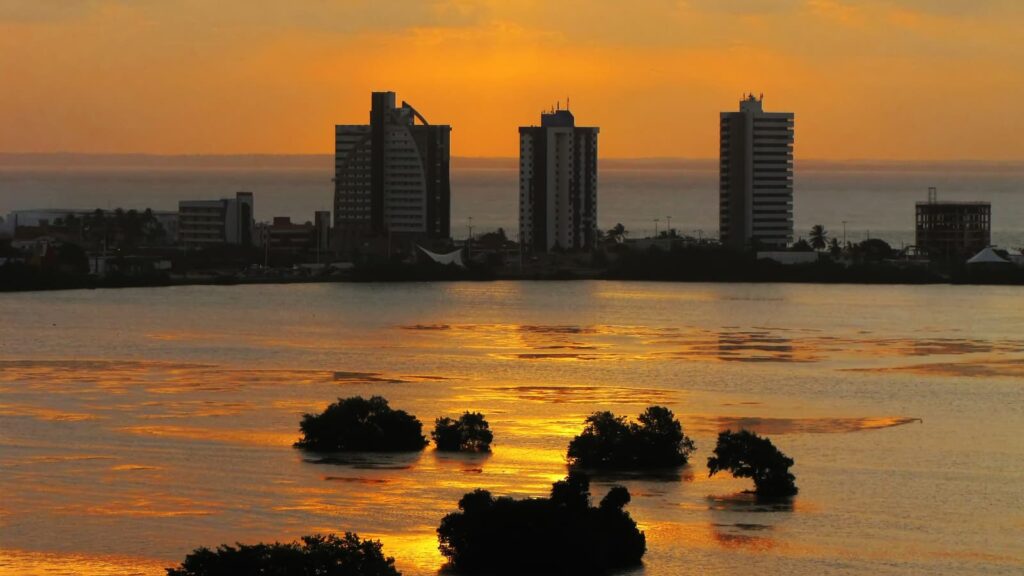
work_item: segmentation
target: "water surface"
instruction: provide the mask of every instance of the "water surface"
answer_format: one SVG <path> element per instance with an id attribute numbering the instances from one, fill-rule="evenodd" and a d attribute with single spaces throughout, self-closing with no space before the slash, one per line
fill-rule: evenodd
<path id="1" fill-rule="evenodd" d="M 565 473 L 564 448 L 588 413 L 606 409 L 633 416 L 652 403 L 672 407 L 699 446 L 690 467 L 656 474 L 596 478 L 594 493 L 621 482 L 634 494 L 629 509 L 648 535 L 643 575 L 743 573 L 1019 574 L 1024 566 L 1024 391 L 1024 292 L 1015 287 L 750 285 L 589 282 L 500 282 L 489 283 L 245 286 L 75 291 L 0 295 L 0 570 L 7 573 L 159 574 L 195 547 L 235 541 L 290 540 L 311 532 L 351 530 L 380 539 L 406 575 L 434 574 L 441 565 L 434 529 L 463 493 L 478 487 L 516 496 L 540 496 Z M 323 462 L 292 448 L 301 414 L 352 394 L 379 394 L 425 421 L 471 409 L 486 412 L 496 436 L 492 455 L 361 455 Z M 718 430 L 739 427 L 761 431 L 793 458 L 800 493 L 789 505 L 761 506 L 744 494 L 747 482 L 722 476 L 708 478 L 705 464 Z"/>

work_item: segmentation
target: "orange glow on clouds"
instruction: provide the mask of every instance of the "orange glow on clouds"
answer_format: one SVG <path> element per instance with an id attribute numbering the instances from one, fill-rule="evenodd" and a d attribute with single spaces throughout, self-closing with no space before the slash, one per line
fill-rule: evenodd
<path id="1" fill-rule="evenodd" d="M 453 124 L 453 152 L 463 156 L 514 156 L 517 150 L 516 126 L 536 122 L 540 110 L 569 95 L 581 124 L 602 126 L 602 155 L 615 157 L 716 156 L 718 111 L 733 109 L 743 91 L 765 92 L 767 108 L 797 112 L 797 155 L 805 158 L 974 159 L 1024 159 L 1024 116 L 1013 113 L 1024 95 L 1023 48 L 1016 36 L 1024 19 L 1024 4 L 998 1 L 848 0 L 587 2 L 421 0 L 287 3 L 185 0 L 173 3 L 100 0 L 49 2 L 10 0 L 0 6 L 0 66 L 8 89 L 0 91 L 0 152 L 46 151 L 193 153 L 331 153 L 334 124 L 366 121 L 371 90 L 391 89 L 415 105 L 432 122 Z"/>

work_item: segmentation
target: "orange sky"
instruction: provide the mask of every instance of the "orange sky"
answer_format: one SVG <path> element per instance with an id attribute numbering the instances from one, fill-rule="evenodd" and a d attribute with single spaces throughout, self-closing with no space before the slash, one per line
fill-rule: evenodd
<path id="1" fill-rule="evenodd" d="M 798 158 L 959 159 L 1024 160 L 1024 2 L 1017 0 L 558 0 L 438 0 L 0 0 L 0 152 L 332 153 L 334 124 L 367 121 L 370 90 L 394 90 L 433 122 L 453 124 L 453 153 L 462 156 L 515 156 L 518 126 L 537 122 L 540 110 L 569 95 L 578 123 L 601 126 L 601 155 L 608 157 L 714 157 L 717 153 L 717 112 L 734 108 L 743 91 L 765 92 L 767 109 L 796 112 Z"/>

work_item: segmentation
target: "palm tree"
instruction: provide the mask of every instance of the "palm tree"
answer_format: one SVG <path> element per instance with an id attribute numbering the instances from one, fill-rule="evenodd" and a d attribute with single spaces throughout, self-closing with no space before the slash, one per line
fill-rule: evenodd
<path id="1" fill-rule="evenodd" d="M 828 234 L 822 225 L 818 224 L 812 227 L 809 235 L 811 246 L 816 250 L 822 250 L 826 248 L 828 244 Z"/>
<path id="2" fill-rule="evenodd" d="M 830 254 L 834 257 L 838 257 L 842 253 L 842 249 L 840 246 L 839 242 L 836 238 L 832 238 L 829 243 L 829 250 Z"/>

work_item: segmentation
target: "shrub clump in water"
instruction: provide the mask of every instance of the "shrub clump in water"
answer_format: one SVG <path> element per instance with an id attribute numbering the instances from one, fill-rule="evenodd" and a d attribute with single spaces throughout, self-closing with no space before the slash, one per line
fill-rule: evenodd
<path id="1" fill-rule="evenodd" d="M 320 415 L 304 414 L 300 427 L 303 437 L 295 443 L 295 447 L 316 451 L 376 451 L 387 452 L 420 451 L 428 444 L 422 433 L 422 423 L 415 417 L 403 411 L 390 408 L 386 399 L 376 395 L 367 400 L 357 395 L 331 404 Z"/>
<path id="2" fill-rule="evenodd" d="M 728 430 L 719 434 L 713 456 L 708 458 L 709 477 L 722 470 L 730 472 L 734 477 L 751 478 L 755 481 L 755 495 L 766 498 L 781 498 L 797 495 L 798 489 L 795 484 L 795 476 L 788 471 L 795 462 L 773 445 L 771 441 L 747 430 L 735 432 Z"/>
<path id="3" fill-rule="evenodd" d="M 456 420 L 446 417 L 436 419 L 435 426 L 432 436 L 439 451 L 484 452 L 489 452 L 493 435 L 483 414 L 479 413 L 472 413 L 467 411 Z"/>
<path id="4" fill-rule="evenodd" d="M 682 427 L 669 408 L 658 406 L 650 406 L 640 415 L 637 422 L 627 422 L 624 417 L 617 417 L 610 412 L 597 412 L 586 418 L 584 431 L 570 442 L 567 457 L 571 464 L 586 468 L 613 469 L 625 470 L 680 466 L 685 465 L 695 448 L 693 441 L 684 434 Z"/>
<path id="5" fill-rule="evenodd" d="M 549 498 L 532 498 L 517 500 L 507 497 L 494 498 L 489 491 L 479 489 L 463 496 L 458 505 L 461 511 L 448 514 L 437 529 L 441 552 L 455 570 L 466 573 L 537 574 L 595 574 L 639 564 L 646 549 L 645 535 L 623 508 L 630 500 L 629 490 L 620 486 L 613 487 L 596 507 L 591 506 L 588 477 L 580 473 L 571 473 L 567 478 L 554 484 Z"/>
<path id="6" fill-rule="evenodd" d="M 394 558 L 384 556 L 380 541 L 363 540 L 353 533 L 346 533 L 341 537 L 331 534 L 326 536 L 316 535 L 303 537 L 300 542 L 246 545 L 221 545 L 215 550 L 200 548 L 187 555 L 180 567 L 167 569 L 167 576 L 229 576 L 248 575 L 301 576 L 317 574 L 321 575 L 368 576 L 401 576 L 394 566 Z"/>

